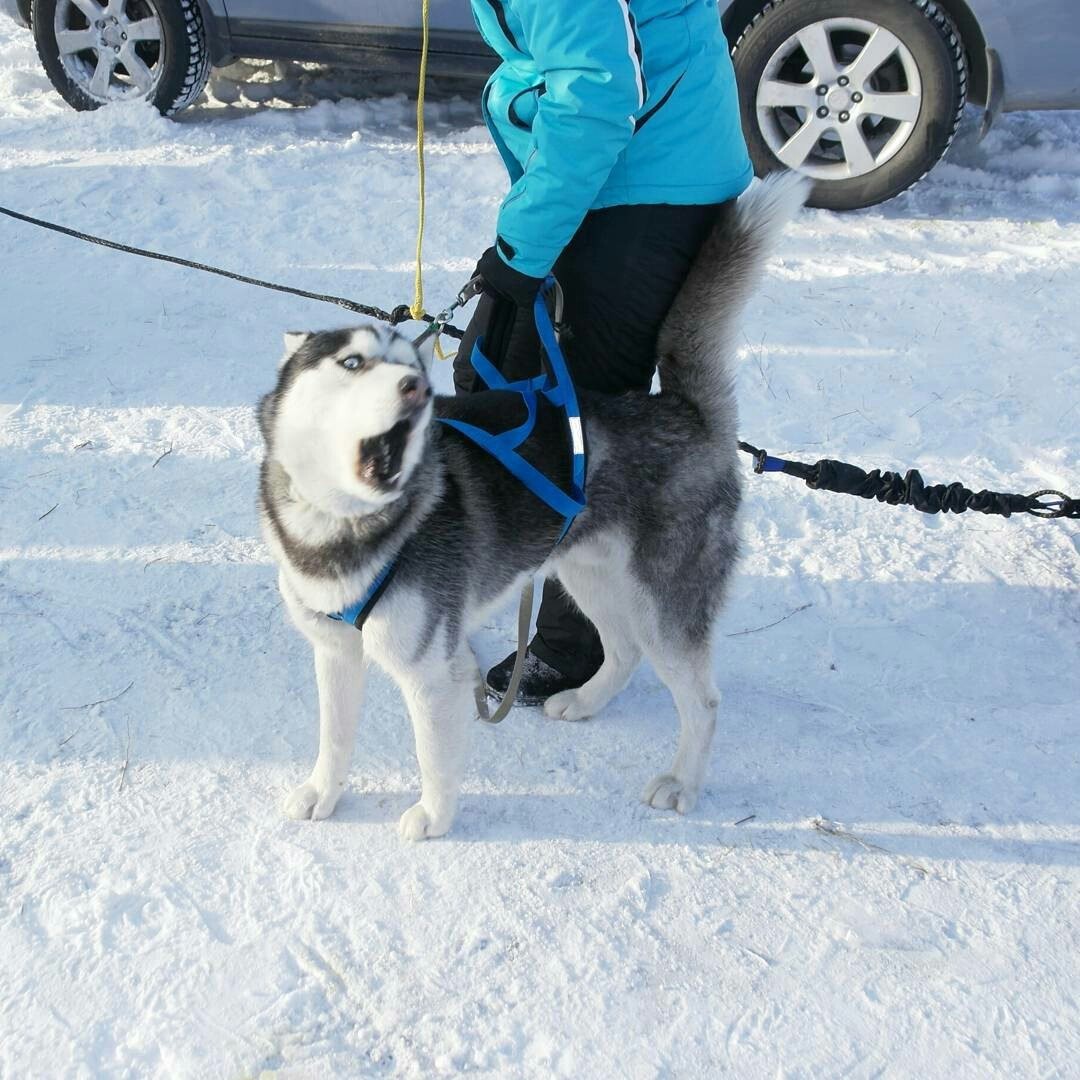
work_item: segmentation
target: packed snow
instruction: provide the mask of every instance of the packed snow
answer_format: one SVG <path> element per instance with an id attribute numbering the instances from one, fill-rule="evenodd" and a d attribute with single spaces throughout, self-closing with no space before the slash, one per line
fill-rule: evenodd
<path id="1" fill-rule="evenodd" d="M 286 624 L 253 506 L 260 447 L 252 405 L 272 383 L 283 331 L 342 325 L 340 310 L 107 251 L 0 218 L 0 493 L 0 1075 L 7 1077 L 403 1076 L 586 1077 L 1075 1077 L 1080 1059 L 1080 531 L 1071 523 L 925 515 L 810 490 L 785 476 L 746 477 L 745 559 L 714 656 L 723 709 L 706 791 L 687 818 L 646 809 L 637 796 L 672 751 L 676 719 L 670 696 L 648 668 L 594 721 L 566 725 L 518 708 L 498 730 L 479 725 L 460 815 L 448 838 L 407 846 L 394 828 L 419 786 L 408 721 L 392 683 L 373 678 L 349 789 L 329 822 L 285 821 L 279 804 L 314 758 L 316 701 L 309 649 Z M 1005 491 L 1080 490 L 1080 114 L 1005 115 L 981 144 L 972 114 L 947 160 L 910 194 L 865 213 L 803 212 L 747 314 L 737 377 L 744 438 L 803 460 L 832 457 Z M 413 115 L 407 87 L 323 70 L 254 66 L 216 79 L 208 98 L 173 122 L 137 105 L 77 115 L 50 90 L 26 32 L 0 20 L 0 204 L 111 238 L 386 307 L 410 300 L 416 202 Z M 489 241 L 505 179 L 468 87 L 442 88 L 429 107 L 428 226 L 424 265 L 429 308 L 448 301 Z M 499 660 L 513 644 L 509 610 L 476 638 L 482 660 Z"/>

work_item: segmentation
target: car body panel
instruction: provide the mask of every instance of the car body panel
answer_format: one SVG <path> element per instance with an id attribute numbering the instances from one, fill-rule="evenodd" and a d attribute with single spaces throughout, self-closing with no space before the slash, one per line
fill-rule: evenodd
<path id="1" fill-rule="evenodd" d="M 230 20 L 255 20 L 268 23 L 301 24 L 348 27 L 421 28 L 421 3 L 403 3 L 399 0 L 364 0 L 363 4 L 348 0 L 228 0 L 227 11 Z M 467 0 L 430 0 L 430 26 L 437 29 L 476 32 Z"/>
<path id="2" fill-rule="evenodd" d="M 381 67 L 413 67 L 419 44 L 421 5 L 393 0 L 202 0 L 215 17 L 211 27 L 228 40 L 215 43 L 215 54 L 243 55 L 366 63 Z M 1004 81 L 1002 101 L 1004 110 L 1080 107 L 1080 16 L 1073 0 L 944 0 L 943 6 L 954 11 L 959 25 L 977 23 L 982 42 L 965 42 L 970 52 L 986 46 L 997 50 Z M 475 28 L 468 0 L 431 0 L 432 71 L 482 75 L 496 64 Z M 720 1 L 717 11 L 722 19 L 732 13 L 737 0 Z M 972 62 L 986 63 L 979 54 Z"/>
<path id="3" fill-rule="evenodd" d="M 987 0 L 973 0 L 972 6 L 978 16 L 984 6 L 998 8 L 995 29 L 985 33 L 988 46 L 996 49 L 1001 59 L 1004 84 L 1004 110 L 1080 107 L 1080 10 L 1074 0 L 1029 0 L 987 4 Z"/>
<path id="4" fill-rule="evenodd" d="M 214 46 L 215 63 L 223 63 L 227 58 L 242 57 L 341 63 L 381 70 L 417 72 L 419 59 L 419 30 L 368 26 L 314 24 L 290 25 L 290 37 L 280 36 L 280 24 L 246 20 L 230 20 L 227 38 Z M 457 31 L 433 31 L 428 67 L 431 74 L 485 77 L 495 68 L 497 60 L 476 34 Z"/>
<path id="5" fill-rule="evenodd" d="M 396 0 L 366 0 L 362 3 L 334 0 L 201 0 L 211 28 L 211 50 L 216 64 L 236 56 L 338 62 L 384 69 L 415 69 L 420 46 L 421 10 L 420 4 L 402 4 Z M 467 0 L 431 0 L 431 70 L 434 74 L 487 75 L 497 62 L 476 31 Z"/>
<path id="6" fill-rule="evenodd" d="M 209 34 L 212 60 L 218 65 L 236 56 L 339 62 L 414 70 L 420 43 L 421 3 L 404 4 L 399 0 L 200 0 Z M 1076 0 L 939 0 L 963 31 L 973 67 L 978 67 L 976 87 L 985 81 L 986 63 L 981 50 L 992 47 L 1000 58 L 1002 108 L 1007 111 L 1080 107 L 1080 17 Z M 475 28 L 468 0 L 431 0 L 431 70 L 435 73 L 483 76 L 497 63 Z M 719 0 L 718 13 L 734 27 L 754 8 L 741 0 Z M 0 0 L 0 10 L 21 21 L 18 0 Z M 972 97 L 979 102 L 986 96 L 984 86 Z"/>

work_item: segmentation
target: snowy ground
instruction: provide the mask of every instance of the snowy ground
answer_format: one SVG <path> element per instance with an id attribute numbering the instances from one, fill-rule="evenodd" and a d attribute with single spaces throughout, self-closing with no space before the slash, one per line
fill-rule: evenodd
<path id="1" fill-rule="evenodd" d="M 0 496 L 0 1076 L 449 1076 L 612 1077 L 1076 1077 L 1080 1058 L 1080 533 L 1073 524 L 925 516 L 811 492 L 784 477 L 748 478 L 745 563 L 715 660 L 725 702 L 706 794 L 687 819 L 646 811 L 636 796 L 670 752 L 675 720 L 670 698 L 647 669 L 600 718 L 566 726 L 520 709 L 498 730 L 479 728 L 460 818 L 448 839 L 404 847 L 393 826 L 418 786 L 409 728 L 394 688 L 374 680 L 350 788 L 331 822 L 286 822 L 278 805 L 313 757 L 315 696 L 308 655 L 285 624 L 253 508 L 259 444 L 251 404 L 271 383 L 282 330 L 340 324 L 334 309 L 103 251 L 0 218 Z M 801 215 L 748 316 L 738 378 L 745 438 L 810 460 L 832 456 L 1005 490 L 1080 489 L 1080 115 L 1007 116 L 980 146 L 971 120 L 950 159 L 913 193 L 870 213 Z M 79 116 L 51 93 L 25 33 L 0 21 L 0 204 L 128 241 L 387 306 L 409 299 L 415 203 L 409 101 L 342 79 L 328 101 L 319 76 L 244 93 L 220 83 L 215 101 L 169 123 L 139 107 Z M 504 177 L 472 104 L 444 96 L 432 106 L 426 279 L 432 306 L 449 299 L 488 240 Z M 483 658 L 499 658 L 511 644 L 509 612 L 476 641 Z"/>

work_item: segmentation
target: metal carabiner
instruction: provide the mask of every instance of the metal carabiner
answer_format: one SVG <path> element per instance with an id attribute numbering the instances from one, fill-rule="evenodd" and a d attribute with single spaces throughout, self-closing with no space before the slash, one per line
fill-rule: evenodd
<path id="1" fill-rule="evenodd" d="M 469 302 L 482 291 L 482 279 L 477 274 L 467 282 L 458 293 L 454 301 L 446 308 L 438 313 L 424 330 L 413 341 L 414 346 L 419 346 L 431 337 L 440 335 L 445 327 L 451 320 L 455 311 Z"/>

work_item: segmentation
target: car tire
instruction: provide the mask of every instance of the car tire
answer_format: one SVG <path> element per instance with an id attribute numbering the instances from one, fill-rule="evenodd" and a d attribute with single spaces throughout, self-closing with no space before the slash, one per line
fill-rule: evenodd
<path id="1" fill-rule="evenodd" d="M 754 168 L 759 176 L 792 167 L 816 180 L 808 205 L 837 210 L 858 209 L 890 199 L 921 179 L 945 153 L 956 133 L 966 100 L 967 72 L 962 42 L 950 17 L 932 0 L 776 0 L 765 5 L 738 37 L 733 48 L 733 61 L 739 86 L 743 127 Z"/>
<path id="2" fill-rule="evenodd" d="M 210 55 L 199 0 L 129 0 L 112 16 L 98 0 L 32 0 L 32 27 L 38 53 L 50 81 L 67 103 L 79 110 L 91 110 L 118 99 L 147 99 L 164 115 L 171 115 L 190 105 L 202 91 L 209 77 Z M 97 9 L 102 19 L 91 19 L 84 13 L 89 5 Z"/>

